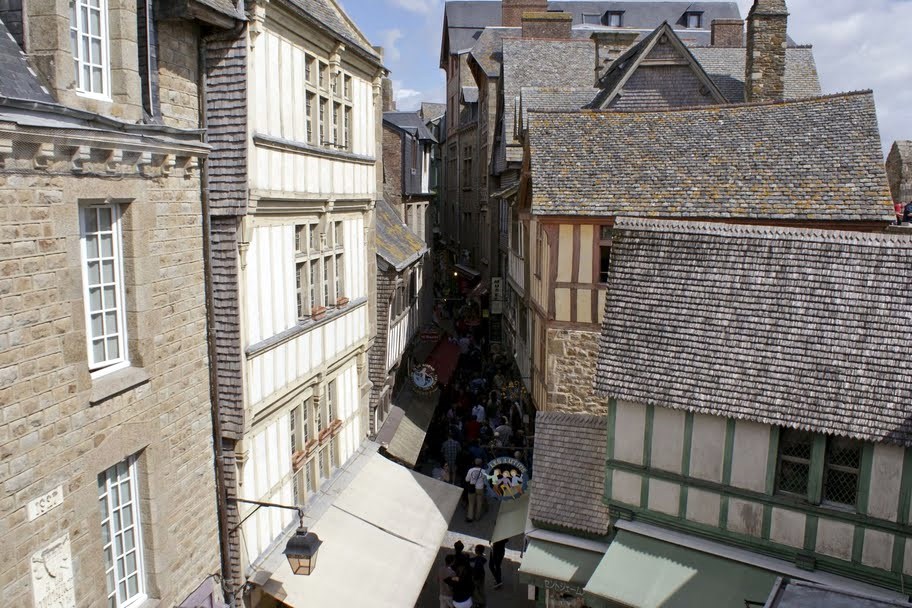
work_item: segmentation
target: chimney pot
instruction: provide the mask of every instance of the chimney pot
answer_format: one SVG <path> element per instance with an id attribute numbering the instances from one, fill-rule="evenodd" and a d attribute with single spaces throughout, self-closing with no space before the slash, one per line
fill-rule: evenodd
<path id="1" fill-rule="evenodd" d="M 712 21 L 711 26 L 711 46 L 723 48 L 740 48 L 744 46 L 744 21 L 739 19 L 717 19 Z"/>
<path id="2" fill-rule="evenodd" d="M 527 12 L 522 14 L 522 38 L 569 39 L 572 35 L 572 15 L 564 12 Z"/>

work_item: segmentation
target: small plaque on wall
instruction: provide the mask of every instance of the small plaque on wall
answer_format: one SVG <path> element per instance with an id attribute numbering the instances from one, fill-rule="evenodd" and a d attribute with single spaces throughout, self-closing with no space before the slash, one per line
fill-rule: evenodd
<path id="1" fill-rule="evenodd" d="M 31 575 L 35 608 L 75 608 L 74 576 L 69 535 L 65 534 L 43 549 L 33 554 L 31 560 Z"/>

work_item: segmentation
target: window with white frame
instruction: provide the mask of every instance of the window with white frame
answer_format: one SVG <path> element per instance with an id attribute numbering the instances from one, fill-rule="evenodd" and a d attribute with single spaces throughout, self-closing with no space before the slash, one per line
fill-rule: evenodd
<path id="1" fill-rule="evenodd" d="M 110 97 L 109 86 L 109 39 L 107 17 L 108 9 L 107 0 L 70 0 L 70 39 L 74 65 L 75 85 L 76 91 L 83 94 L 106 98 Z"/>
<path id="2" fill-rule="evenodd" d="M 125 305 L 120 207 L 115 204 L 87 205 L 80 208 L 80 224 L 85 312 L 89 367 L 93 372 L 108 371 L 128 365 L 125 319 Z"/>
<path id="3" fill-rule="evenodd" d="M 306 142 L 313 145 L 346 150 L 351 150 L 353 145 L 353 77 L 342 70 L 313 57 L 308 54 L 305 60 L 305 108 Z"/>
<path id="4" fill-rule="evenodd" d="M 325 308 L 345 305 L 344 256 L 344 230 L 342 221 L 327 221 L 325 230 L 321 231 L 319 222 L 295 226 L 296 292 L 296 304 L 299 320 L 322 312 Z"/>
<path id="5" fill-rule="evenodd" d="M 108 608 L 129 608 L 141 604 L 146 598 L 138 487 L 137 458 L 133 456 L 98 475 L 99 501 L 102 519 L 101 528 L 108 602 Z"/>

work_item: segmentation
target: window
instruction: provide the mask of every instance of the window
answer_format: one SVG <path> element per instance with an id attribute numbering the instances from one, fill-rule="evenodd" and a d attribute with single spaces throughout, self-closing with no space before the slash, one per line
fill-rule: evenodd
<path id="1" fill-rule="evenodd" d="M 806 496 L 808 492 L 813 440 L 813 436 L 808 432 L 791 429 L 783 429 L 780 436 L 778 472 L 777 473 L 777 490 L 782 493 Z"/>
<path id="2" fill-rule="evenodd" d="M 327 384 L 326 389 L 326 404 L 327 420 L 330 425 L 336 418 L 335 400 L 336 394 L 336 386 L 337 382 L 334 380 Z"/>
<path id="3" fill-rule="evenodd" d="M 294 457 L 295 453 L 302 449 L 297 440 L 297 426 L 296 419 L 298 415 L 298 409 L 292 409 L 289 413 L 289 434 L 292 457 Z M 295 504 L 301 504 L 301 496 L 297 475 L 295 475 L 292 481 L 293 499 Z"/>
<path id="4" fill-rule="evenodd" d="M 606 14 L 606 25 L 613 27 L 622 27 L 623 23 L 623 11 L 611 11 Z"/>
<path id="5" fill-rule="evenodd" d="M 309 264 L 309 272 L 307 277 L 307 281 L 309 286 L 308 297 L 308 308 L 311 312 L 319 306 L 317 296 L 316 286 L 318 279 L 318 266 L 317 261 L 311 261 Z"/>
<path id="6" fill-rule="evenodd" d="M 314 59 L 309 55 L 305 55 L 305 81 L 308 83 L 312 83 L 313 73 L 312 66 Z"/>
<path id="7" fill-rule="evenodd" d="M 324 89 L 326 85 L 326 81 L 328 74 L 328 65 L 322 62 L 320 62 L 318 66 L 318 84 L 319 88 Z"/>
<path id="8" fill-rule="evenodd" d="M 103 472 L 98 478 L 99 500 L 102 519 L 101 528 L 108 598 L 107 606 L 117 608 L 136 606 L 146 599 L 143 558 L 143 551 L 137 481 L 137 460 L 135 455 Z"/>
<path id="9" fill-rule="evenodd" d="M 325 98 L 320 98 L 319 103 L 318 138 L 318 145 L 324 145 L 328 143 L 327 138 L 327 115 L 326 117 L 329 101 Z"/>
<path id="10" fill-rule="evenodd" d="M 854 508 L 857 502 L 862 452 L 862 445 L 859 441 L 838 437 L 826 437 L 792 429 L 783 429 L 780 435 L 776 490 L 781 493 L 801 496 L 812 504 L 822 504 Z"/>
<path id="11" fill-rule="evenodd" d="M 83 260 L 83 278 L 86 315 L 86 330 L 90 371 L 119 369 L 127 364 L 122 250 L 121 241 L 120 210 L 117 205 L 93 205 L 80 208 L 81 239 Z"/>
<path id="12" fill-rule="evenodd" d="M 73 58 L 76 90 L 80 93 L 106 98 L 110 96 L 108 87 L 109 71 L 107 13 L 107 0 L 70 0 L 70 39 Z"/>
<path id="13" fill-rule="evenodd" d="M 345 293 L 344 268 L 344 221 L 327 221 L 325 232 L 320 232 L 318 223 L 303 224 L 296 227 L 295 232 L 297 311 L 300 319 L 304 319 L 321 311 L 322 307 L 336 306 Z"/>
<path id="14" fill-rule="evenodd" d="M 686 12 L 685 15 L 685 24 L 688 29 L 698 29 L 702 27 L 702 13 L 696 12 Z"/>
<path id="15" fill-rule="evenodd" d="M 344 138 L 343 123 L 343 106 L 339 103 L 335 103 L 333 107 L 333 118 L 334 122 L 333 135 L 333 143 L 336 147 L 340 147 L 344 146 L 343 142 Z"/>
<path id="16" fill-rule="evenodd" d="M 610 255 L 612 242 L 611 237 L 611 226 L 604 225 L 599 227 L 599 270 L 598 283 L 607 283 L 609 279 L 610 265 Z"/>
<path id="17" fill-rule="evenodd" d="M 858 485 L 861 460 L 861 442 L 839 437 L 830 437 L 827 441 L 827 447 L 824 473 L 823 498 L 825 502 L 855 507 L 857 501 Z"/>
<path id="18" fill-rule="evenodd" d="M 352 110 L 349 106 L 344 109 L 343 124 L 343 146 L 346 150 L 350 150 L 352 146 L 351 137 L 351 128 Z"/>
<path id="19" fill-rule="evenodd" d="M 343 94 L 346 99 L 352 99 L 352 77 L 347 75 L 344 78 L 344 89 Z"/>
<path id="20" fill-rule="evenodd" d="M 601 25 L 601 16 L 598 14 L 582 14 L 582 24 Z"/>
<path id="21" fill-rule="evenodd" d="M 312 93 L 307 93 L 306 96 L 305 108 L 306 116 L 306 143 L 315 143 L 313 140 L 313 106 L 315 102 L 315 95 Z"/>
<path id="22" fill-rule="evenodd" d="M 343 254 L 337 254 L 334 259 L 334 281 L 336 304 L 342 298 L 344 297 L 343 278 Z"/>
<path id="23" fill-rule="evenodd" d="M 307 302 L 304 298 L 304 287 L 307 283 L 306 270 L 306 263 L 297 263 L 295 275 L 296 283 L 297 317 L 302 320 L 306 315 L 306 312 L 309 308 Z"/>

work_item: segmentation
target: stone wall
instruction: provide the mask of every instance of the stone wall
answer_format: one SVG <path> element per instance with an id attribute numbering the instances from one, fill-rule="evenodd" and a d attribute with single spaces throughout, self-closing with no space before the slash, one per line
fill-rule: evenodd
<path id="1" fill-rule="evenodd" d="M 896 141 L 892 146 L 886 161 L 886 169 L 891 192 L 894 203 L 904 203 L 912 202 L 912 141 Z"/>
<path id="2" fill-rule="evenodd" d="M 182 128 L 197 128 L 199 124 L 199 97 L 198 93 L 199 71 L 199 62 L 198 53 L 199 43 L 198 26 L 192 22 L 171 20 L 158 22 L 158 54 L 160 105 L 163 120 L 166 125 Z"/>
<path id="3" fill-rule="evenodd" d="M 571 39 L 572 19 L 572 14 L 561 12 L 528 12 L 522 15 L 522 38 L 556 39 Z"/>
<path id="4" fill-rule="evenodd" d="M 138 455 L 141 514 L 147 590 L 163 606 L 176 606 L 211 574 L 220 571 L 207 360 L 199 178 L 176 170 L 171 177 L 110 179 L 66 174 L 67 162 L 50 167 L 61 174 L 4 172 L 0 177 L 0 433 L 0 583 L 4 606 L 32 606 L 32 557 L 68 534 L 76 607 L 106 605 L 97 475 L 131 455 Z M 128 345 L 132 367 L 93 380 L 88 369 L 77 201 L 102 193 L 122 202 Z M 61 502 L 44 515 L 30 517 L 27 504 L 52 494 Z"/>
<path id="5" fill-rule="evenodd" d="M 607 400 L 596 396 L 593 387 L 599 336 L 598 331 L 589 331 L 562 329 L 548 329 L 547 334 L 547 400 L 542 409 L 546 411 L 559 411 L 597 415 L 602 416 L 607 415 Z"/>
<path id="6" fill-rule="evenodd" d="M 402 217 L 403 213 L 402 204 L 403 195 L 402 178 L 402 140 L 399 132 L 390 127 L 384 126 L 383 131 L 382 145 L 383 173 L 384 177 L 383 192 L 385 199 Z"/>
<path id="7" fill-rule="evenodd" d="M 756 0 L 748 16 L 745 86 L 745 101 L 750 102 L 779 101 L 784 99 L 787 34 L 787 13 L 783 0 Z"/>

